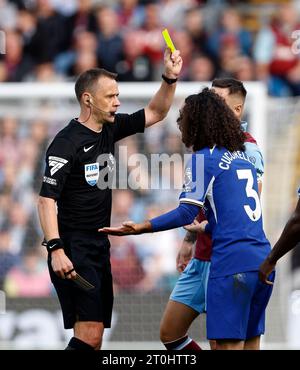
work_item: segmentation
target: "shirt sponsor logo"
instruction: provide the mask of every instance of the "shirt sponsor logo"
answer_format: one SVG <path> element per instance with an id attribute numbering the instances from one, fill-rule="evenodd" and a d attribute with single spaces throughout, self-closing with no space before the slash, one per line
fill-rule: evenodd
<path id="1" fill-rule="evenodd" d="M 49 156 L 49 161 L 50 173 L 52 177 L 58 170 L 60 170 L 67 162 L 68 164 L 68 160 L 59 157 L 53 156 Z"/>
<path id="2" fill-rule="evenodd" d="M 90 164 L 86 164 L 85 167 L 85 178 L 88 184 L 92 186 L 96 185 L 99 177 L 99 163 L 92 163 Z"/>
<path id="3" fill-rule="evenodd" d="M 46 176 L 43 177 L 43 182 L 44 182 L 51 185 L 56 186 L 57 186 L 57 180 L 52 178 L 50 178 Z"/>

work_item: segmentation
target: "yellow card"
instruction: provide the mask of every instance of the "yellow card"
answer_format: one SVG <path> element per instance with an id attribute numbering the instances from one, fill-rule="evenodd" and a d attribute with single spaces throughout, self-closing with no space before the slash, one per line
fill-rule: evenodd
<path id="1" fill-rule="evenodd" d="M 162 34 L 167 45 L 170 49 L 172 53 L 175 51 L 175 47 L 169 34 L 168 29 L 164 29 L 162 32 Z"/>

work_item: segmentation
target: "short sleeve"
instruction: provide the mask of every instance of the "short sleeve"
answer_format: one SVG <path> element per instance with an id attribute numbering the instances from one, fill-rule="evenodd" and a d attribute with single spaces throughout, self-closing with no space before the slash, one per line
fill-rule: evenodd
<path id="1" fill-rule="evenodd" d="M 66 180 L 71 170 L 72 165 L 74 161 L 75 154 L 75 150 L 74 146 L 72 142 L 66 139 L 62 138 L 55 138 L 48 148 L 46 155 L 46 163 L 44 176 L 40 193 L 40 196 L 51 198 L 56 200 L 59 198 L 64 186 Z"/>
<path id="2" fill-rule="evenodd" d="M 214 178 L 213 173 L 213 169 L 210 161 L 206 158 L 204 154 L 200 153 L 194 153 L 191 158 L 187 165 L 185 170 L 183 190 L 179 197 L 180 203 L 188 203 L 193 204 L 199 206 L 203 206 L 206 196 L 210 189 L 212 185 Z"/>
<path id="3" fill-rule="evenodd" d="M 117 114 L 116 116 L 114 128 L 114 142 L 115 142 L 133 134 L 140 133 L 144 132 L 145 126 L 145 113 L 144 109 L 143 109 L 131 114 Z"/>
<path id="4" fill-rule="evenodd" d="M 245 142 L 245 152 L 248 156 L 251 162 L 254 166 L 256 170 L 257 174 L 257 181 L 261 180 L 264 173 L 264 163 L 262 154 L 257 144 L 249 142 Z"/>

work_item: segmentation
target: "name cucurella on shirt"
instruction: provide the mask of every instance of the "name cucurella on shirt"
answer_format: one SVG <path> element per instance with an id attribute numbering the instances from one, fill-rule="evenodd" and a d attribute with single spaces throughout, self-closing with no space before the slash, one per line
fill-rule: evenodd
<path id="1" fill-rule="evenodd" d="M 253 165 L 253 163 L 246 153 L 241 151 L 230 152 L 228 151 L 224 153 L 219 164 L 219 168 L 220 168 L 224 170 L 229 170 L 230 168 L 231 163 L 236 159 L 241 159 L 247 161 Z"/>

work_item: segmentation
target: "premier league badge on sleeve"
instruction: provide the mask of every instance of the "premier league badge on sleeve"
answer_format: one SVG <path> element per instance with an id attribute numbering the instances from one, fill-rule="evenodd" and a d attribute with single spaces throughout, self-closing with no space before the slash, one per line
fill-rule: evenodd
<path id="1" fill-rule="evenodd" d="M 92 186 L 96 185 L 99 177 L 99 163 L 93 163 L 91 164 L 86 164 L 85 167 L 85 179 L 90 186 Z"/>
<path id="2" fill-rule="evenodd" d="M 187 167 L 185 171 L 184 178 L 184 180 L 183 191 L 187 192 L 191 192 L 192 176 L 192 172 L 191 168 Z"/>

